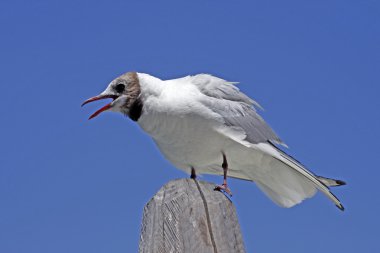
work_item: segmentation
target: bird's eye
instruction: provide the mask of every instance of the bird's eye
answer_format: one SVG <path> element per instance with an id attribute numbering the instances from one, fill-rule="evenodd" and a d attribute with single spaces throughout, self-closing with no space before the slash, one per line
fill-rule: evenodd
<path id="1" fill-rule="evenodd" d="M 115 88 L 116 92 L 121 93 L 124 91 L 125 87 L 125 85 L 121 83 L 120 83 L 116 85 Z"/>

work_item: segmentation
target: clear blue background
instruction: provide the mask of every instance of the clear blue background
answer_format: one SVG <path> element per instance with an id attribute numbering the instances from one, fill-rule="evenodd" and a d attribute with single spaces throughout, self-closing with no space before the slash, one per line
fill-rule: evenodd
<path id="1" fill-rule="evenodd" d="M 135 70 L 167 79 L 198 73 L 211 73 L 231 81 L 239 81 L 242 90 L 260 102 L 266 110 L 263 115 L 290 147 L 289 152 L 318 174 L 347 180 L 348 185 L 334 190 L 346 207 L 346 212 L 341 212 L 321 194 L 291 209 L 278 208 L 251 183 L 234 180 L 230 182 L 248 252 L 374 252 L 378 250 L 380 201 L 379 189 L 380 67 L 380 3 L 374 0 L 266 1 L 134 1 L 32 1 L 2 0 L 0 4 L 0 79 L 1 89 L 0 112 L 1 119 L 0 144 L 0 253 L 137 252 L 140 224 L 143 206 L 163 184 L 173 179 L 187 176 L 165 161 L 151 140 L 131 121 L 117 114 L 106 113 L 92 121 L 87 121 L 88 116 L 102 105 L 104 101 L 80 108 L 83 100 L 102 91 L 113 78 L 126 71 Z M 206 176 L 207 180 L 220 183 L 222 178 Z"/>

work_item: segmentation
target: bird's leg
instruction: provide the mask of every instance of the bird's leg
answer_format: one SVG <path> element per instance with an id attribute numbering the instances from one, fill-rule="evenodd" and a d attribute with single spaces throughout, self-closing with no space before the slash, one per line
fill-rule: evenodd
<path id="1" fill-rule="evenodd" d="M 232 192 L 231 191 L 227 185 L 227 177 L 228 165 L 227 161 L 226 156 L 223 152 L 223 161 L 222 166 L 224 174 L 223 175 L 223 183 L 221 186 L 217 186 L 216 185 L 215 190 L 223 191 L 232 196 Z"/>
<path id="2" fill-rule="evenodd" d="M 195 180 L 197 176 L 196 175 L 195 169 L 192 167 L 191 168 L 191 174 L 190 178 Z"/>

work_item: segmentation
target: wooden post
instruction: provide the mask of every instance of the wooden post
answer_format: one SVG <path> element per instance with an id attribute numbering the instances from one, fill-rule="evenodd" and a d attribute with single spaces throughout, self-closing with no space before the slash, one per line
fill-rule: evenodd
<path id="1" fill-rule="evenodd" d="M 241 233 L 235 209 L 232 203 L 223 193 L 213 190 L 215 185 L 207 182 L 190 179 L 179 179 L 171 181 L 161 188 L 151 200 L 146 205 L 144 209 L 139 248 L 139 253 L 244 253 L 245 251 Z"/>

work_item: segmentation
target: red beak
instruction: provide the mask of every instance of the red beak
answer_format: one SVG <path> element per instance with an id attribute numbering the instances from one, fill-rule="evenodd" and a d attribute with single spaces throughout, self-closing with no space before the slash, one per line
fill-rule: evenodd
<path id="1" fill-rule="evenodd" d="M 99 100 L 110 98 L 112 98 L 114 100 L 119 96 L 113 95 L 100 95 L 90 98 L 83 102 L 81 106 L 84 106 L 85 104 Z M 89 117 L 89 120 L 97 116 L 104 111 L 105 111 L 111 108 L 111 103 L 108 103 L 108 104 L 104 106 L 98 110 Z"/>

